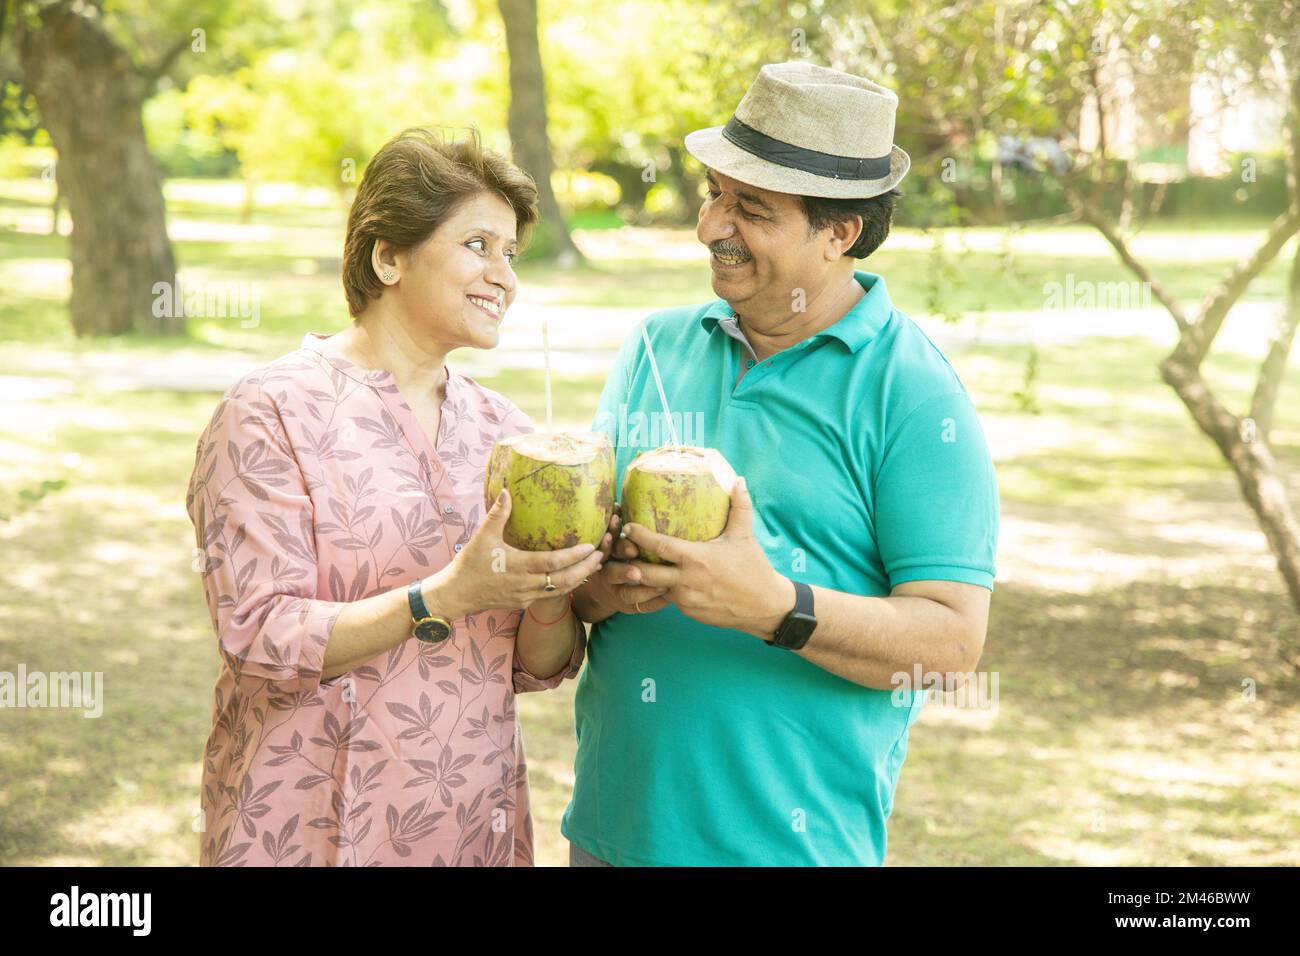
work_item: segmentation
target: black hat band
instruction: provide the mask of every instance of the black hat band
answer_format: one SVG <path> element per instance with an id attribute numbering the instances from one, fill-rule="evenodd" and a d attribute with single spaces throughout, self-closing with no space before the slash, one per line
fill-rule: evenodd
<path id="1" fill-rule="evenodd" d="M 733 116 L 722 130 L 722 136 L 738 147 L 760 158 L 781 166 L 837 180 L 877 180 L 889 177 L 891 170 L 891 155 L 869 158 L 844 157 L 805 148 L 775 139 L 749 126 Z"/>

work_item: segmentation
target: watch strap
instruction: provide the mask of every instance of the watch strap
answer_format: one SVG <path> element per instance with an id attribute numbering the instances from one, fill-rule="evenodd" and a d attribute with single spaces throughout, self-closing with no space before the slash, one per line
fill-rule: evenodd
<path id="1" fill-rule="evenodd" d="M 804 582 L 794 581 L 796 600 L 795 606 L 792 613 L 797 613 L 809 616 L 813 616 L 814 602 L 812 588 Z"/>
<path id="2" fill-rule="evenodd" d="M 422 579 L 418 579 L 410 584 L 407 590 L 408 604 L 413 621 L 418 621 L 431 616 L 424 600 L 422 587 L 423 583 Z"/>
<path id="3" fill-rule="evenodd" d="M 765 642 L 771 645 L 797 650 L 804 646 L 816 625 L 813 592 L 810 586 L 802 582 L 792 581 L 795 589 L 795 606 L 778 627 L 772 639 Z"/>
<path id="4" fill-rule="evenodd" d="M 451 622 L 445 618 L 430 613 L 423 598 L 423 580 L 419 579 L 411 583 L 407 589 L 408 606 L 412 617 L 412 633 L 417 639 L 427 643 L 439 643 L 449 637 L 454 629 Z"/>

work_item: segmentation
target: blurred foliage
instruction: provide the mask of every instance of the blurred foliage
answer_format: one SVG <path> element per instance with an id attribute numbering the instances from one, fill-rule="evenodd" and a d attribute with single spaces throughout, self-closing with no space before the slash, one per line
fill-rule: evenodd
<path id="1" fill-rule="evenodd" d="M 472 90 L 454 83 L 447 71 L 429 70 L 429 54 L 439 52 L 469 57 L 473 51 L 448 49 L 449 26 L 441 10 L 430 4 L 373 3 L 353 5 L 328 3 L 303 9 L 292 24 L 284 24 L 279 43 L 250 52 L 243 65 L 228 73 L 196 76 L 184 92 L 184 107 L 189 126 L 233 151 L 244 176 L 253 181 L 284 180 L 331 187 L 345 198 L 361 176 L 367 156 L 404 126 L 438 123 L 429 115 L 428 104 L 439 103 L 446 119 L 473 111 Z"/>
<path id="2" fill-rule="evenodd" d="M 239 155 L 223 143 L 221 137 L 190 122 L 185 94 L 174 88 L 159 93 L 145 104 L 143 117 L 151 151 L 165 177 L 230 177 L 239 173 Z"/>
<path id="3" fill-rule="evenodd" d="M 779 2 L 708 0 L 541 0 L 539 12 L 557 196 L 573 216 L 613 209 L 625 223 L 691 223 L 700 202 L 701 171 L 682 146 L 687 132 L 726 122 L 762 63 L 794 59 L 860 72 L 897 91 L 901 101 L 896 137 L 914 159 L 897 222 L 923 227 L 1052 218 L 1068 212 L 1055 177 L 997 161 L 999 137 L 1047 137 L 1070 149 L 1102 56 L 1123 49 L 1146 91 L 1177 90 L 1192 69 L 1214 74 L 1234 97 L 1277 86 L 1267 66 L 1294 33 L 1294 0 L 1022 0 L 933 2 L 834 0 Z M 139 70 L 163 66 L 144 111 L 151 148 L 167 176 L 241 176 L 249 183 L 283 180 L 328 188 L 345 203 L 375 149 L 406 125 L 477 127 L 490 147 L 509 152 L 504 123 L 509 94 L 504 30 L 495 0 L 425 2 L 309 0 L 104 0 L 103 20 Z M 1157 213 L 1178 216 L 1220 209 L 1270 216 L 1284 202 L 1281 155 L 1257 156 L 1257 182 L 1247 191 L 1236 181 L 1183 178 L 1160 191 Z M 39 119 L 0 41 L 0 135 L 40 146 Z M 1130 171 L 1124 159 L 1100 159 L 1097 202 L 1118 208 Z M 1171 131 L 1187 118 L 1172 107 L 1152 120 Z M 11 175 L 32 166 L 0 147 Z M 1158 186 L 1139 183 L 1140 197 L 1147 206 Z"/>

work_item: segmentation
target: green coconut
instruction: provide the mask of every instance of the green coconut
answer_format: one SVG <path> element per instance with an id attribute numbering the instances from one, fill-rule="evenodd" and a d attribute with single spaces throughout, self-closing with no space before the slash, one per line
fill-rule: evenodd
<path id="1" fill-rule="evenodd" d="M 512 508 L 503 537 L 506 543 L 521 550 L 538 551 L 558 550 L 584 543 L 599 547 L 613 514 L 615 460 L 608 436 L 603 433 L 565 432 L 553 434 L 530 433 L 513 436 L 496 442 L 490 455 L 485 483 L 485 507 L 490 508 L 504 486 L 512 497 Z"/>
<path id="2" fill-rule="evenodd" d="M 639 454 L 628 466 L 623 480 L 621 513 L 624 524 L 635 523 L 672 537 L 692 541 L 707 541 L 719 536 L 726 527 L 730 509 L 730 495 L 738 475 L 718 450 L 691 446 L 666 446 Z M 643 559 L 655 563 L 669 563 L 650 550 L 641 549 Z"/>

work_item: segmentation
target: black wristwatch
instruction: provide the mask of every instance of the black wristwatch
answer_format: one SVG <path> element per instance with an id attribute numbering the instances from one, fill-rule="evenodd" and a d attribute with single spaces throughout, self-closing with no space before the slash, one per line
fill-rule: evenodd
<path id="1" fill-rule="evenodd" d="M 814 599 L 811 587 L 804 583 L 795 581 L 796 604 L 793 610 L 788 614 L 767 644 L 794 650 L 803 648 L 818 624 L 814 613 Z"/>
<path id="2" fill-rule="evenodd" d="M 423 643 L 438 644 L 450 637 L 454 629 L 452 623 L 446 618 L 432 615 L 428 610 L 423 597 L 422 588 L 423 580 L 416 580 L 407 588 L 408 603 L 412 617 L 412 635 Z"/>

